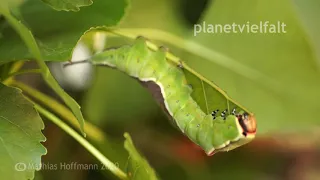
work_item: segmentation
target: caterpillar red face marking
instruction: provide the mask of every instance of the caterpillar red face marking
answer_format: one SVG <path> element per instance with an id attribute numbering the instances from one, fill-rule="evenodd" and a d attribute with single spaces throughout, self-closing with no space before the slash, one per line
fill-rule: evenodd
<path id="1" fill-rule="evenodd" d="M 238 120 L 243 130 L 243 133 L 246 137 L 249 134 L 255 134 L 256 132 L 256 120 L 254 116 L 253 115 L 249 115 L 246 113 L 238 115 L 237 116 Z"/>

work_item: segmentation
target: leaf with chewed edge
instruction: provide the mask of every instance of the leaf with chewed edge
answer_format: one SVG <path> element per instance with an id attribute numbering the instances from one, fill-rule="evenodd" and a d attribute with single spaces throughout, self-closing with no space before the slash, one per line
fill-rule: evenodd
<path id="1" fill-rule="evenodd" d="M 146 160 L 141 156 L 134 146 L 134 145 L 130 136 L 128 133 L 125 133 L 124 136 L 126 139 L 124 143 L 124 146 L 127 151 L 128 151 L 129 155 L 128 163 L 127 168 L 127 172 L 129 179 L 136 179 L 138 180 L 143 179 L 156 180 L 158 179 L 156 173 Z"/>
<path id="2" fill-rule="evenodd" d="M 184 69 L 183 71 L 186 77 L 187 81 L 187 83 L 191 86 L 192 90 L 191 96 L 199 105 L 202 111 L 206 113 L 206 114 L 210 114 L 214 111 L 216 111 L 216 116 L 219 117 L 225 111 L 226 114 L 231 114 L 234 109 L 236 111 L 233 113 L 246 112 L 250 114 L 251 114 L 251 112 L 241 105 L 236 102 L 232 99 L 219 87 L 212 82 L 211 82 L 204 77 L 197 73 L 195 75 L 195 70 L 194 72 L 192 68 L 188 67 L 187 67 L 189 69 Z M 185 68 L 187 64 L 184 63 Z M 189 71 L 191 70 L 192 72 Z"/>
<path id="3" fill-rule="evenodd" d="M 40 130 L 44 129 L 44 124 L 36 110 L 34 108 L 32 103 L 25 99 L 20 90 L 16 88 L 10 88 L 0 83 L 0 154 L 1 164 L 0 169 L 1 179 L 19 180 L 24 179 L 34 179 L 34 170 L 39 170 L 41 167 L 41 156 L 46 154 L 46 148 L 39 142 L 44 142 L 46 139 Z"/>

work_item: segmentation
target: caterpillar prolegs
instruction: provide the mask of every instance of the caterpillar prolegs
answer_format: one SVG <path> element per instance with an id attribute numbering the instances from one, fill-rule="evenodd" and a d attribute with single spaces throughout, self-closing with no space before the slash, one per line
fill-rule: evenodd
<path id="1" fill-rule="evenodd" d="M 238 147 L 249 142 L 254 138 L 256 131 L 256 122 L 254 116 L 250 113 L 242 110 L 238 113 L 234 110 L 227 109 L 221 112 L 218 110 L 212 110 L 211 113 L 205 113 L 199 106 L 191 95 L 193 88 L 189 85 L 182 67 L 171 62 L 166 59 L 167 49 L 160 47 L 157 51 L 153 51 L 148 48 L 145 39 L 141 37 L 136 39 L 134 45 L 127 45 L 117 48 L 107 50 L 93 56 L 89 61 L 95 65 L 106 65 L 117 69 L 137 79 L 149 88 L 156 88 L 160 89 L 158 92 L 153 90 L 152 92 L 158 95 L 157 99 L 166 111 L 175 122 L 179 129 L 190 139 L 197 144 L 209 155 L 213 154 L 220 151 L 228 151 Z"/>

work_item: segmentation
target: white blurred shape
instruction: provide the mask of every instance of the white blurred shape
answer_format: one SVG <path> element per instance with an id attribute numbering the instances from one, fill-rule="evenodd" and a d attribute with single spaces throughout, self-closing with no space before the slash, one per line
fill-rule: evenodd
<path id="1" fill-rule="evenodd" d="M 62 62 L 64 63 L 56 63 L 51 65 L 52 71 L 55 76 L 55 77 L 61 86 L 67 89 L 78 91 L 80 91 L 86 89 L 90 83 L 92 75 L 92 65 L 88 63 L 74 64 L 69 65 L 65 67 L 63 65 L 67 62 Z M 80 42 L 79 42 L 75 48 L 72 55 L 71 61 L 74 62 L 84 60 L 90 58 L 91 54 L 90 50 L 87 46 Z"/>

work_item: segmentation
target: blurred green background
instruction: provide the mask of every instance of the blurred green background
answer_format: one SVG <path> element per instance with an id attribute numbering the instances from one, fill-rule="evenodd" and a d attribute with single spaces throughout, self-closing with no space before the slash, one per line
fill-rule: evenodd
<path id="1" fill-rule="evenodd" d="M 156 43 L 170 48 L 171 52 L 185 61 L 193 68 L 223 89 L 234 99 L 256 114 L 258 127 L 256 139 L 252 143 L 227 153 L 219 153 L 209 158 L 173 127 L 149 93 L 135 80 L 116 70 L 97 66 L 91 73 L 79 71 L 70 72 L 62 69 L 59 63 L 51 63 L 52 71 L 63 86 L 81 105 L 86 120 L 99 127 L 105 132 L 107 140 L 103 142 L 91 141 L 111 160 L 124 169 L 127 161 L 127 155 L 123 147 L 123 132 L 129 131 L 137 147 L 148 160 L 162 179 L 298 179 L 320 179 L 320 137 L 320 122 L 318 113 L 320 109 L 320 34 L 320 24 L 319 20 L 320 4 L 318 0 L 245 0 L 241 1 L 231 0 L 160 0 L 132 0 L 123 19 L 116 27 L 123 28 L 143 28 L 142 35 L 150 29 L 157 29 L 174 34 L 184 39 L 198 43 L 213 53 L 219 53 L 229 58 L 210 57 L 204 58 L 204 49 L 196 49 L 198 55 L 179 48 L 188 46 L 187 43 L 178 47 L 158 41 Z M 70 137 L 49 121 L 45 121 L 46 125 L 44 133 L 48 140 L 44 143 L 49 153 L 43 157 L 44 164 L 65 162 L 98 163 L 92 156 Z M 287 24 L 287 34 L 209 34 L 203 33 L 193 36 L 193 25 L 204 22 L 214 24 L 240 23 L 266 21 L 274 22 L 281 21 Z M 83 170 L 59 171 L 42 170 L 36 173 L 36 179 L 66 179 L 73 180 L 116 179 L 110 172 L 94 170 L 87 171 Z M 26 76 L 20 77 L 20 79 L 33 85 L 47 93 L 52 93 L 37 76 Z M 39 32 L 46 31 L 46 35 L 38 34 L 48 40 L 51 36 L 61 38 L 59 28 L 50 31 L 50 25 L 39 25 Z M 106 47 L 112 47 L 132 42 L 122 38 L 106 37 Z M 91 19 L 80 16 L 74 26 Z M 71 81 L 79 77 L 80 86 Z M 24 19 L 37 18 L 41 17 L 30 16 Z M 111 9 L 116 3 L 109 3 Z M 59 22 L 53 26 L 60 27 Z M 52 58 L 59 59 L 59 55 Z M 74 28 L 72 24 L 67 25 Z M 31 62 L 28 66 L 33 66 Z"/>

